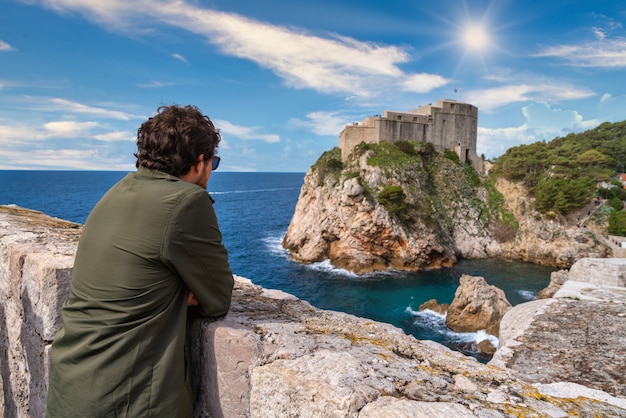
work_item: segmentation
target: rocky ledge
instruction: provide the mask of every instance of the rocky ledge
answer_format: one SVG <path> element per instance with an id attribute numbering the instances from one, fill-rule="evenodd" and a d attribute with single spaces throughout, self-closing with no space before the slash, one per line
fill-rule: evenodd
<path id="1" fill-rule="evenodd" d="M 516 352 L 527 343 L 522 339 L 532 327 L 549 331 L 557 342 L 571 334 L 572 327 L 539 325 L 540 318 L 547 323 L 562 311 L 544 314 L 536 310 L 521 316 L 507 323 L 533 322 L 515 334 L 517 343 L 500 331 L 513 355 L 489 366 L 430 341 L 420 341 L 393 326 L 346 314 L 318 309 L 283 292 L 264 289 L 245 279 L 237 277 L 231 312 L 222 321 L 197 321 L 193 327 L 194 385 L 196 389 L 196 416 L 201 417 L 474 417 L 626 417 L 626 400 L 618 376 L 593 375 L 588 383 L 567 372 L 535 374 L 536 365 L 529 361 L 512 363 L 510 359 L 523 357 Z M 7 416 L 42 417 L 45 404 L 49 345 L 59 326 L 59 302 L 67 290 L 75 242 L 80 231 L 76 224 L 65 223 L 30 211 L 0 207 L 0 395 L 0 406 Z M 623 370 L 623 342 L 619 343 L 625 321 L 611 321 L 616 346 L 597 346 L 584 353 L 587 364 L 616 364 L 615 370 Z M 568 307 L 581 306 L 576 313 L 586 318 L 590 329 L 594 317 L 582 300 L 567 297 Z M 605 317 L 623 314 L 624 303 L 607 304 L 595 304 L 591 309 L 608 309 Z M 551 353 L 568 347 L 531 347 L 556 361 Z M 594 294 L 613 291 L 599 285 Z M 551 299 L 556 306 L 565 299 Z M 555 362 L 550 369 L 556 371 L 559 366 Z"/>
<path id="2" fill-rule="evenodd" d="M 551 298 L 541 299 L 515 306 L 505 314 L 500 323 L 500 347 L 489 364 L 513 371 L 522 379 L 539 385 L 558 383 L 561 393 L 579 393 L 603 391 L 620 399 L 621 404 L 626 403 L 626 259 L 581 259 L 573 265 L 569 272 L 561 271 L 552 274 L 552 285 L 559 288 Z M 587 388 L 582 391 L 581 385 Z"/>

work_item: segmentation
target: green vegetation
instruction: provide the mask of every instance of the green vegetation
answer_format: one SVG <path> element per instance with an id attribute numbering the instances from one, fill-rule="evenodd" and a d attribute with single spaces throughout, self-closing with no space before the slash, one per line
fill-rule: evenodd
<path id="1" fill-rule="evenodd" d="M 609 234 L 621 236 L 626 236 L 626 211 L 621 210 L 619 211 L 612 211 L 609 217 L 609 223 L 608 230 Z"/>
<path id="2" fill-rule="evenodd" d="M 412 217 L 408 211 L 406 200 L 406 196 L 402 188 L 397 185 L 386 185 L 378 195 L 378 203 L 384 206 L 389 214 L 396 217 L 405 223 L 412 221 Z"/>
<path id="3" fill-rule="evenodd" d="M 449 210 L 462 210 L 465 214 L 468 210 L 460 208 L 469 204 L 484 224 L 495 223 L 502 232 L 497 235 L 501 238 L 509 240 L 515 236 L 518 225 L 513 215 L 504 211 L 504 199 L 491 183 L 484 185 L 483 180 L 470 164 L 462 164 L 454 151 L 445 150 L 441 153 L 436 152 L 433 144 L 408 141 L 400 141 L 394 143 L 386 142 L 371 144 L 362 143 L 355 148 L 356 155 L 360 157 L 366 153 L 368 165 L 380 168 L 384 174 L 386 184 L 368 185 L 361 182 L 368 194 L 386 209 L 389 214 L 408 227 L 419 217 L 426 225 L 433 226 L 438 225 L 442 230 L 449 231 L 453 228 Z M 480 199 L 478 189 L 485 186 L 489 191 L 489 205 Z M 349 172 L 343 174 L 348 179 Z"/>
<path id="4" fill-rule="evenodd" d="M 513 214 L 505 210 L 505 203 L 504 196 L 499 192 L 495 186 L 495 177 L 492 176 L 484 180 L 483 185 L 487 191 L 488 195 L 488 202 L 489 212 L 495 217 L 492 228 L 496 239 L 500 242 L 506 242 L 514 239 L 519 227 L 519 223 Z"/>
<path id="5" fill-rule="evenodd" d="M 417 163 L 422 164 L 422 156 L 427 158 L 435 153 L 434 145 L 407 141 L 400 141 L 395 143 L 385 142 L 378 144 L 368 144 L 362 143 L 355 148 L 356 152 L 360 155 L 370 150 L 374 151 L 369 157 L 367 163 L 371 166 L 376 166 L 381 168 L 387 172 L 393 172 L 402 169 L 408 165 L 413 166 Z"/>
<path id="6" fill-rule="evenodd" d="M 333 174 L 336 183 L 338 181 L 344 166 L 341 157 L 341 150 L 338 146 L 328 151 L 324 152 L 312 167 L 312 169 L 318 173 L 318 183 L 322 185 L 327 174 Z"/>
<path id="7" fill-rule="evenodd" d="M 596 182 L 610 180 L 618 171 L 623 171 L 626 160 L 626 121 L 618 123 L 604 123 L 596 128 L 579 134 L 570 134 L 565 137 L 556 138 L 549 143 L 541 142 L 511 148 L 494 162 L 493 172 L 510 180 L 523 183 L 536 198 L 536 209 L 540 212 L 546 214 L 550 212 L 565 215 L 583 207 L 596 194 Z"/>

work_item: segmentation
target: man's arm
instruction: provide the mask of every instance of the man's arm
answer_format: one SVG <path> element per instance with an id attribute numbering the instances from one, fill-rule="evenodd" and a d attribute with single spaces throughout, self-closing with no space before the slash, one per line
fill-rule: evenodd
<path id="1" fill-rule="evenodd" d="M 200 189 L 186 198 L 173 214 L 173 219 L 164 247 L 164 258 L 175 270 L 188 287 L 193 297 L 197 300 L 199 314 L 204 317 L 215 317 L 224 316 L 229 310 L 234 281 L 228 261 L 228 254 L 222 243 L 222 236 L 218 226 L 217 219 L 208 193 Z M 188 298 L 188 302 L 193 302 L 193 298 Z"/>

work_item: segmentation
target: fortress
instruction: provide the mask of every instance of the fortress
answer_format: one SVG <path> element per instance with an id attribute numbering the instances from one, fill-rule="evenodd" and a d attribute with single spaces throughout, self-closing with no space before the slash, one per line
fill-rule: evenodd
<path id="1" fill-rule="evenodd" d="M 476 155 L 478 108 L 470 104 L 447 99 L 437 101 L 436 106 L 429 104 L 405 113 L 386 110 L 383 116 L 378 115 L 366 118 L 363 122 L 345 126 L 340 134 L 339 143 L 342 154 L 342 160 L 345 162 L 354 147 L 362 142 L 369 143 L 392 142 L 405 140 L 419 142 L 431 142 L 437 151 L 451 150 L 456 152 L 461 162 L 471 164 L 478 172 L 482 172 L 484 167 L 484 159 Z"/>

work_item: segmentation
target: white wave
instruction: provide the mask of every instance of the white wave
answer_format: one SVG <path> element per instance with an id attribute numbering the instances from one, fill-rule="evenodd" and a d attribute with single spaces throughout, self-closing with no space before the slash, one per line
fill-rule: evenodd
<path id="1" fill-rule="evenodd" d="M 420 311 L 416 311 L 411 308 L 411 306 L 409 306 L 404 310 L 408 313 L 409 313 L 414 316 L 432 317 L 445 320 L 446 318 L 446 313 L 442 314 L 435 311 L 429 309 L 425 309 Z"/>
<path id="2" fill-rule="evenodd" d="M 473 342 L 477 344 L 485 340 L 489 340 L 494 347 L 498 347 L 499 339 L 495 336 L 489 334 L 484 330 L 480 330 L 476 332 L 455 333 L 458 337 L 460 341 L 465 342 Z"/>
<path id="3" fill-rule="evenodd" d="M 258 189 L 240 190 L 218 191 L 209 191 L 209 194 L 214 195 L 236 194 L 243 193 L 248 193 L 269 192 L 273 192 L 291 190 L 299 190 L 299 187 L 291 187 L 287 188 L 278 188 Z"/>
<path id="4" fill-rule="evenodd" d="M 269 236 L 262 239 L 262 241 L 268 249 L 271 254 L 282 256 L 288 258 L 289 253 L 287 249 L 283 248 L 282 243 L 285 233 L 275 236 Z"/>
<path id="5" fill-rule="evenodd" d="M 522 298 L 523 299 L 529 301 L 536 300 L 537 296 L 535 292 L 528 290 L 518 290 L 517 292 Z"/>
<path id="6" fill-rule="evenodd" d="M 358 275 L 345 269 L 338 268 L 332 265 L 328 259 L 321 262 L 313 263 L 305 265 L 305 267 L 318 271 L 354 278 L 359 277 Z"/>
<path id="7" fill-rule="evenodd" d="M 484 330 L 480 330 L 476 332 L 456 332 L 450 329 L 446 325 L 446 314 L 441 314 L 437 312 L 427 309 L 420 311 L 416 311 L 409 306 L 405 310 L 405 311 L 415 317 L 414 325 L 424 327 L 447 338 L 449 340 L 464 343 L 473 343 L 477 344 L 485 340 L 489 340 L 495 347 L 498 347 L 499 341 L 497 337 L 489 334 Z"/>
<path id="8" fill-rule="evenodd" d="M 448 329 L 445 323 L 446 319 L 446 315 L 427 309 L 419 311 L 414 311 L 410 306 L 405 309 L 405 311 L 411 314 L 415 319 L 413 323 L 417 326 L 429 329 L 437 333 L 441 334 L 445 334 Z"/>

